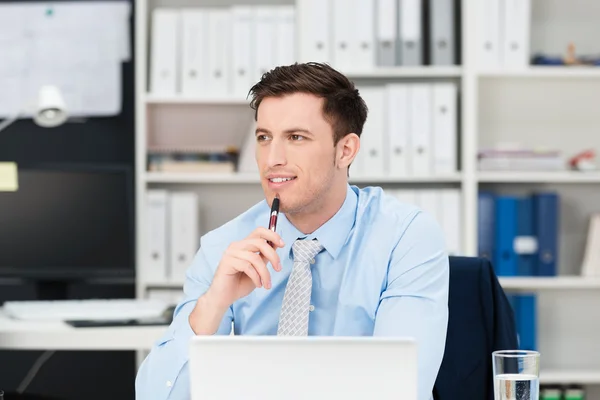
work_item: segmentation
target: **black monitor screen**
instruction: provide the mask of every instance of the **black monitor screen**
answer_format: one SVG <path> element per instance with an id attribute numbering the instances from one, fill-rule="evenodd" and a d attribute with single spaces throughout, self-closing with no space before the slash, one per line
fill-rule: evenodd
<path id="1" fill-rule="evenodd" d="M 126 168 L 20 168 L 18 175 L 18 190 L 14 192 L 0 192 L 0 273 L 29 274 L 37 272 L 44 275 L 69 272 L 80 275 L 96 274 L 101 271 L 133 270 L 133 209 L 132 182 L 130 170 Z"/>

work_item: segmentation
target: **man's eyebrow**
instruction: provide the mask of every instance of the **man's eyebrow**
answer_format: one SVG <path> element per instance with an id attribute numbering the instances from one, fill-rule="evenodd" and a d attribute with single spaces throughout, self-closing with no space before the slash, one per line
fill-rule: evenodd
<path id="1" fill-rule="evenodd" d="M 303 133 L 312 136 L 314 135 L 308 130 L 303 128 L 291 128 L 285 130 L 284 133 L 287 134 Z M 256 129 L 255 134 L 263 133 L 264 134 L 271 134 L 271 131 L 267 130 L 269 129 L 261 128 L 260 127 Z"/>

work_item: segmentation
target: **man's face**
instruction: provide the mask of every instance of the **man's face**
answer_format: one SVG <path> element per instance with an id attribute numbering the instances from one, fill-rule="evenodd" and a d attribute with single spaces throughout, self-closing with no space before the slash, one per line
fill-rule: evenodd
<path id="1" fill-rule="evenodd" d="M 335 164 L 335 151 L 332 126 L 324 119 L 322 109 L 324 100 L 313 95 L 301 93 L 297 93 L 281 97 L 269 97 L 264 99 L 259 106 L 257 115 L 256 150 L 256 158 L 261 177 L 261 184 L 269 203 L 278 192 L 280 198 L 280 210 L 287 214 L 302 212 L 314 212 L 323 201 L 338 169 Z"/>

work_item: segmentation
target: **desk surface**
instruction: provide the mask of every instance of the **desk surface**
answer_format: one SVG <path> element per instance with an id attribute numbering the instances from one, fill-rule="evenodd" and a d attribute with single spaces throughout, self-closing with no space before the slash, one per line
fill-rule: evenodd
<path id="1" fill-rule="evenodd" d="M 20 321 L 7 317 L 0 306 L 0 349 L 27 350 L 149 350 L 165 331 L 166 326 L 79 328 L 75 328 L 63 322 Z"/>

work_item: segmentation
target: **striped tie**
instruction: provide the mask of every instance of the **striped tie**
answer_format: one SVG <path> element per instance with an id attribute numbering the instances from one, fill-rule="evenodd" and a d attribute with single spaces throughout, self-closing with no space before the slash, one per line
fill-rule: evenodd
<path id="1" fill-rule="evenodd" d="M 302 240 L 300 239 L 295 241 L 292 247 L 294 258 L 294 262 L 293 269 L 287 284 L 282 306 L 277 334 L 280 336 L 306 336 L 308 332 L 309 311 L 312 287 L 312 276 L 310 262 L 314 263 L 313 259 L 324 247 L 316 240 Z"/>

